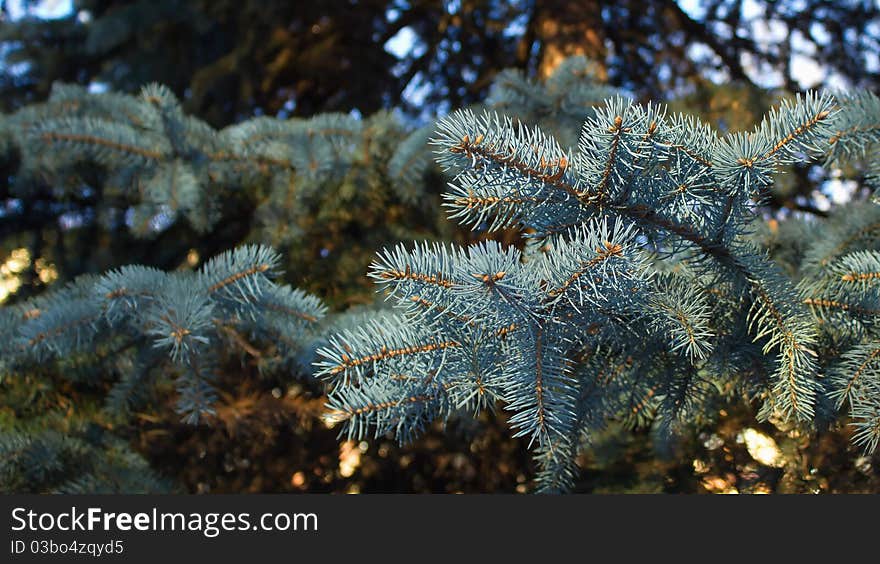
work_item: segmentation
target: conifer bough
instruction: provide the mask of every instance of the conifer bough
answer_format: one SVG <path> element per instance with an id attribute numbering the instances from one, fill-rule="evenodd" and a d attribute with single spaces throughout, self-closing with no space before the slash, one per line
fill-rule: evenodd
<path id="1" fill-rule="evenodd" d="M 608 421 L 653 426 L 666 435 L 711 421 L 721 405 L 743 398 L 761 403 L 759 416 L 787 418 L 801 425 L 830 421 L 847 406 L 856 444 L 870 452 L 880 443 L 880 207 L 855 200 L 821 220 L 798 218 L 763 223 L 755 212 L 787 166 L 824 156 L 826 168 L 864 166 L 866 187 L 877 188 L 880 100 L 870 92 L 836 98 L 818 93 L 780 104 L 751 132 L 722 135 L 692 117 L 668 113 L 662 106 L 635 104 L 590 81 L 586 60 L 569 59 L 543 84 L 511 71 L 498 76 L 485 110 L 462 110 L 411 134 L 388 161 L 388 176 L 404 201 L 419 198 L 429 139 L 451 180 L 444 198 L 450 216 L 479 233 L 516 230 L 524 236 L 524 248 L 487 241 L 465 247 L 432 243 L 386 247 L 369 273 L 396 307 L 360 316 L 334 316 L 330 332 L 316 326 L 326 311 L 316 298 L 276 282 L 279 256 L 264 245 L 243 247 L 214 258 L 196 271 L 163 272 L 139 265 L 79 278 L 62 289 L 0 310 L 0 372 L 11 377 L 52 361 L 59 366 L 106 365 L 88 374 L 119 373 L 106 400 L 112 411 L 127 411 L 160 374 L 174 374 L 183 416 L 192 423 L 211 410 L 213 372 L 225 354 L 252 354 L 252 341 L 270 343 L 273 359 L 294 370 L 305 361 L 299 350 L 321 340 L 317 373 L 331 384 L 326 419 L 352 438 L 393 433 L 406 442 L 432 422 L 505 405 L 516 435 L 527 439 L 539 462 L 538 484 L 545 492 L 569 489 L 577 478 L 576 456 Z M 139 98 L 109 94 L 92 97 L 75 87 L 57 87 L 49 103 L 26 108 L 0 122 L 0 145 L 16 144 L 23 161 L 16 189 L 26 192 L 35 175 L 58 181 L 83 162 L 98 163 L 107 174 L 103 195 L 141 185 L 129 203 L 146 216 L 182 212 L 196 225 L 214 221 L 204 187 L 235 184 L 250 176 L 268 174 L 278 197 L 288 198 L 291 178 L 316 186 L 353 152 L 352 133 L 362 126 L 347 116 L 319 116 L 307 121 L 258 118 L 217 132 L 182 114 L 176 101 L 162 87 L 147 87 Z M 11 461 L 0 470 L 7 482 L 34 481 L 26 472 L 48 476 L 43 490 L 88 491 L 143 463 L 126 457 L 88 466 L 88 447 L 33 429 L 0 436 L 0 448 Z M 60 468 L 82 467 L 86 481 L 59 485 Z M 57 454 L 46 458 L 51 468 L 27 462 L 44 449 Z"/>
<path id="2" fill-rule="evenodd" d="M 226 352 L 227 342 L 243 353 L 251 352 L 250 340 L 273 343 L 276 361 L 289 364 L 289 369 L 294 371 L 302 346 L 309 342 L 311 333 L 326 311 L 318 299 L 286 285 L 275 284 L 279 256 L 268 247 L 249 245 L 215 256 L 196 271 L 164 272 L 143 266 L 127 266 L 100 276 L 82 276 L 64 288 L 0 311 L 0 350 L 4 372 L 50 360 L 61 361 L 82 354 L 95 363 L 115 366 L 122 375 L 109 392 L 108 407 L 125 413 L 138 396 L 143 396 L 153 378 L 163 374 L 176 374 L 179 410 L 190 423 L 211 412 L 215 395 L 212 385 L 218 359 Z"/>
<path id="3" fill-rule="evenodd" d="M 877 128 L 864 125 L 859 113 L 876 100 L 871 94 L 837 100 L 828 94 L 810 93 L 774 108 L 752 132 L 721 135 L 692 117 L 668 114 L 662 105 L 639 105 L 617 95 L 596 108 L 583 124 L 576 148 L 566 147 L 539 128 L 491 111 L 460 110 L 439 121 L 433 142 L 438 163 L 453 177 L 444 198 L 451 217 L 479 231 L 520 230 L 528 241 L 523 251 L 491 242 L 462 247 L 420 244 L 383 250 L 370 273 L 397 311 L 331 337 L 317 364 L 321 375 L 333 383 L 328 419 L 353 438 L 392 433 L 407 441 L 433 421 L 504 404 L 516 435 L 527 438 L 537 455 L 540 487 L 549 491 L 569 489 L 577 476 L 575 458 L 593 433 L 612 419 L 653 424 L 667 432 L 710 417 L 720 402 L 739 397 L 761 400 L 760 414 L 809 423 L 821 415 L 830 397 L 849 401 L 859 431 L 855 440 L 874 448 L 880 435 L 880 358 L 875 344 L 857 346 L 832 370 L 833 378 L 822 377 L 819 356 L 825 336 L 814 313 L 856 294 L 805 297 L 797 282 L 757 244 L 755 208 L 767 195 L 783 166 L 829 155 L 831 159 L 863 155 L 876 140 Z M 869 294 L 871 302 L 837 308 L 854 315 L 876 310 L 872 255 L 856 255 L 837 266 L 838 284 Z M 836 254 L 849 250 L 845 240 Z"/>

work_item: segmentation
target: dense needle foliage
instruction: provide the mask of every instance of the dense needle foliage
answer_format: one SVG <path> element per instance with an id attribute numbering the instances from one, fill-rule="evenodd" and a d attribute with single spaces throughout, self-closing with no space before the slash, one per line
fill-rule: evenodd
<path id="1" fill-rule="evenodd" d="M 0 309 L 0 367 L 10 400 L 33 379 L 105 390 L 97 422 L 61 425 L 57 415 L 14 419 L 2 436 L 4 490 L 59 491 L 167 489 L 135 453 L 108 432 L 107 415 L 123 422 L 168 382 L 179 414 L 190 424 L 217 425 L 217 387 L 237 361 L 266 374 L 294 376 L 327 394 L 324 421 L 353 439 L 393 435 L 408 443 L 434 424 L 504 408 L 512 429 L 535 452 L 540 490 L 565 491 L 578 479 L 577 457 L 609 423 L 651 428 L 667 440 L 712 423 L 722 408 L 743 401 L 755 406 L 761 419 L 786 420 L 805 429 L 822 428 L 842 417 L 854 427 L 854 443 L 871 453 L 880 441 L 880 357 L 877 341 L 880 209 L 868 200 L 855 201 L 822 217 L 767 218 L 769 202 L 790 170 L 816 162 L 827 171 L 859 171 L 865 189 L 875 187 L 880 103 L 873 94 L 839 95 L 813 93 L 779 102 L 751 132 L 726 132 L 658 104 L 639 104 L 597 81 L 595 68 L 582 58 L 571 58 L 542 83 L 513 70 L 499 74 L 484 105 L 457 111 L 417 130 L 387 112 L 364 119 L 336 113 L 301 119 L 257 118 L 218 130 L 186 114 L 168 89 L 151 85 L 134 97 L 58 85 L 47 103 L 26 107 L 0 121 L 0 149 L 18 167 L 9 187 L 18 199 L 43 203 L 25 210 L 11 207 L 0 219 L 15 245 L 33 228 L 15 230 L 22 217 L 38 222 L 37 233 L 61 219 L 95 226 L 148 252 L 172 238 L 194 238 L 191 252 L 148 266 L 112 266 L 103 274 L 74 275 L 93 266 L 72 267 L 60 287 Z M 362 261 L 347 241 L 382 248 L 368 273 L 393 307 L 330 315 L 320 298 L 280 281 L 283 271 L 337 307 L 357 301 L 329 289 L 362 284 L 351 277 Z M 441 199 L 448 216 L 465 230 L 418 225 L 417 217 L 431 218 L 439 177 L 448 182 Z M 217 253 L 198 267 L 201 253 L 243 235 L 277 247 L 253 244 Z M 253 224 L 230 231 L 228 218 L 242 205 L 253 211 Z M 340 255 L 322 270 L 317 257 L 333 256 L 337 244 Z M 425 232 L 432 241 L 401 244 Z"/>

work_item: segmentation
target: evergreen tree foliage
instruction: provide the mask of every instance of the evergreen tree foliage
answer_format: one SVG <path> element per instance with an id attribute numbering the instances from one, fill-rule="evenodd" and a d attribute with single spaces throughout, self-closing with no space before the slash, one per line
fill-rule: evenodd
<path id="1" fill-rule="evenodd" d="M 88 426 L 82 429 L 67 430 L 63 433 L 45 428 L 34 430 L 3 430 L 0 434 L 0 490 L 4 493 L 52 493 L 85 494 L 105 493 L 128 494 L 169 493 L 173 491 L 169 483 L 155 475 L 145 460 L 121 440 L 95 426 Z"/>
<path id="2" fill-rule="evenodd" d="M 179 262 L 192 247 L 200 254 L 215 254 L 248 239 L 272 245 L 284 255 L 297 283 L 337 300 L 356 299 L 357 282 L 375 247 L 400 237 L 433 236 L 437 225 L 430 185 L 431 163 L 423 144 L 410 140 L 410 129 L 391 113 L 381 112 L 364 120 L 345 114 L 321 114 L 309 119 L 255 118 L 218 130 L 183 112 L 180 103 L 166 87 L 150 84 L 137 96 L 108 93 L 94 94 L 79 86 L 56 84 L 48 101 L 26 107 L 0 121 L 0 148 L 15 165 L 8 193 L 18 204 L 0 217 L 7 244 L 32 246 L 32 238 L 44 239 L 61 224 L 64 230 L 56 238 L 70 239 L 73 233 L 92 230 L 113 234 L 108 244 L 167 268 Z M 102 254 L 87 248 L 98 264 L 71 265 L 61 277 L 120 265 L 97 260 Z M 66 260 L 44 248 L 32 253 L 58 265 Z M 92 240 L 67 242 L 70 248 L 97 243 Z M 191 243 L 181 248 L 180 239 Z"/>
<path id="3" fill-rule="evenodd" d="M 364 268 L 357 260 L 341 260 L 326 266 L 326 276 L 302 258 L 302 247 L 352 245 L 350 228 L 315 236 L 308 226 L 363 225 L 369 212 L 388 224 L 366 235 L 360 245 L 367 249 L 412 235 L 400 210 L 409 205 L 410 224 L 419 222 L 414 209 L 431 206 L 425 195 L 435 174 L 428 141 L 432 127 L 409 131 L 388 112 L 363 120 L 340 114 L 321 115 L 309 120 L 258 118 L 218 131 L 183 113 L 176 99 L 164 88 L 152 84 L 137 97 L 111 93 L 95 94 L 77 86 L 58 84 L 47 102 L 27 107 L 2 119 L 3 148 L 15 163 L 9 194 L 24 203 L 45 200 L 46 226 L 71 216 L 100 227 L 127 249 L 136 240 L 156 241 L 147 250 L 183 243 L 183 250 L 203 239 L 210 245 L 244 199 L 259 197 L 263 202 L 254 210 L 253 238 L 276 243 L 299 270 L 319 271 L 310 277 L 324 294 L 330 283 Z M 213 408 L 214 382 L 229 369 L 229 356 L 243 355 L 256 362 L 261 373 L 298 373 L 314 344 L 308 330 L 325 311 L 312 297 L 268 280 L 280 269 L 281 257 L 264 247 L 245 247 L 208 262 L 193 274 L 190 256 L 177 271 L 166 273 L 149 266 L 123 266 L 99 276 L 84 275 L 54 290 L 3 308 L 3 372 L 7 382 L 24 382 L 36 373 L 41 380 L 68 381 L 97 389 L 107 415 L 94 415 L 92 421 L 127 415 L 148 406 L 154 391 L 170 380 L 177 388 L 178 408 L 189 422 L 204 421 Z M 503 81 L 516 82 L 544 107 L 537 119 L 556 120 L 551 108 L 595 104 L 606 90 L 578 88 L 587 63 L 580 60 L 564 66 L 552 88 L 529 83 L 518 73 L 507 73 L 488 104 L 524 109 Z M 18 246 L 30 227 L 23 221 L 35 208 L 6 208 L 7 245 Z M 76 206 L 87 192 L 98 193 L 86 209 Z M 80 229 L 75 223 L 60 230 L 66 237 Z M 385 192 L 401 203 L 389 207 Z M 36 431 L 46 426 L 35 421 L 28 428 Z M 345 317 L 334 320 L 338 327 L 346 327 Z M 315 211 L 315 199 L 329 203 Z M 152 266 L 164 260 L 150 255 Z M 98 253 L 91 248 L 82 260 Z"/>
<path id="4" fill-rule="evenodd" d="M 872 1 L 779 0 L 772 2 L 743 2 L 739 0 L 708 0 L 685 2 L 669 0 L 618 0 L 612 4 L 595 0 L 327 0 L 295 3 L 282 0 L 75 0 L 71 12 L 49 22 L 33 18 L 12 20 L 12 5 L 34 5 L 42 0 L 0 3 L 0 36 L 5 60 L 19 71 L 0 76 L 0 105 L 7 111 L 45 97 L 54 81 L 105 84 L 114 90 L 133 93 L 150 81 L 160 82 L 186 100 L 187 109 L 217 127 L 238 121 L 258 108 L 271 115 L 283 110 L 302 116 L 357 109 L 366 114 L 401 105 L 414 113 L 481 101 L 497 73 L 511 66 L 545 78 L 565 56 L 583 55 L 600 61 L 612 84 L 629 89 L 643 100 L 710 86 L 711 81 L 751 83 L 773 73 L 778 85 L 792 91 L 813 86 L 800 72 L 804 54 L 857 87 L 877 88 L 878 72 L 871 55 L 878 50 L 877 5 Z M 416 101 L 408 94 L 416 88 L 424 95 Z"/>
<path id="5" fill-rule="evenodd" d="M 142 493 L 170 491 L 171 485 L 154 474 L 145 460 L 130 448 L 132 419 L 165 408 L 160 393 L 173 397 L 180 418 L 188 424 L 216 424 L 217 394 L 230 392 L 214 384 L 234 366 L 253 360 L 259 373 L 286 374 L 288 379 L 309 377 L 310 345 L 326 309 L 316 297 L 276 281 L 280 257 L 268 247 L 244 246 L 208 260 L 200 269 L 168 272 L 137 265 L 127 266 L 99 275 L 84 275 L 61 288 L 0 310 L 0 369 L 4 401 L 11 409 L 0 426 L 0 451 L 4 460 L 0 473 L 0 485 L 4 491 L 79 493 Z"/>
<path id="6" fill-rule="evenodd" d="M 2 396 L 0 409 L 0 492 L 9 493 L 169 493 L 177 490 L 170 481 L 158 475 L 143 457 L 130 446 L 130 437 L 118 426 L 124 416 L 107 408 L 105 385 L 99 388 L 104 394 L 92 394 L 88 389 L 76 385 L 78 378 L 96 380 L 91 371 L 81 369 L 79 359 L 70 358 L 58 363 L 66 378 L 50 378 L 40 372 L 52 372 L 36 365 L 24 372 L 1 370 Z M 131 405 L 132 409 L 143 409 L 142 405 Z"/>
<path id="7" fill-rule="evenodd" d="M 346 114 L 323 114 L 307 119 L 254 118 L 219 130 L 188 114 L 168 88 L 150 84 L 137 96 L 91 93 L 80 86 L 57 84 L 49 100 L 0 117 L 0 156 L 12 167 L 0 227 L 4 247 L 30 246 L 34 257 L 47 257 L 47 232 L 57 231 L 59 240 L 99 232 L 115 246 L 108 267 L 97 268 L 99 252 L 83 257 L 48 291 L 30 298 L 23 292 L 0 310 L 0 376 L 10 408 L 0 411 L 0 483 L 5 491 L 161 491 L 169 488 L 112 428 L 169 387 L 185 422 L 213 424 L 217 382 L 248 360 L 262 372 L 308 379 L 315 371 L 329 389 L 325 420 L 351 439 L 390 434 L 407 443 L 433 424 L 504 407 L 510 426 L 535 453 L 541 491 L 567 491 L 578 478 L 577 457 L 609 423 L 652 428 L 658 437 L 670 438 L 713 421 L 720 407 L 744 400 L 758 406 L 760 417 L 811 428 L 830 424 L 842 413 L 858 447 L 873 452 L 880 441 L 880 367 L 876 329 L 880 207 L 861 201 L 824 215 L 778 214 L 765 222 L 785 175 L 820 160 L 827 171 L 855 173 L 862 185 L 876 190 L 880 103 L 872 93 L 837 96 L 818 92 L 783 100 L 750 132 L 727 132 L 661 105 L 637 103 L 600 82 L 601 69 L 579 57 L 566 60 L 543 82 L 514 69 L 498 74 L 487 100 L 416 130 L 388 111 L 362 119 Z M 327 315 L 328 309 L 371 300 L 358 294 L 366 249 L 383 248 L 368 273 L 394 307 Z M 444 176 L 443 207 L 467 234 L 434 224 L 434 197 Z M 36 413 L 27 389 L 53 388 L 48 413 Z M 79 412 L 74 422 L 64 422 L 62 399 L 69 391 Z M 120 266 L 120 251 L 130 249 L 134 259 L 147 264 Z M 81 386 L 97 392 L 97 406 L 81 400 Z M 194 270 L 202 255 L 217 255 Z"/>
<path id="8" fill-rule="evenodd" d="M 877 282 L 880 268 L 877 251 L 880 208 L 870 204 L 850 204 L 834 211 L 818 232 L 808 237 L 799 236 L 814 226 L 795 221 L 782 223 L 773 238 L 802 238 L 789 246 L 794 250 L 779 258 L 788 269 L 797 273 L 799 297 L 811 310 L 816 320 L 821 346 L 828 360 L 824 390 L 834 409 L 847 409 L 854 428 L 853 442 L 870 452 L 876 451 L 880 440 L 880 382 L 876 358 L 878 354 L 877 317 L 880 307 Z M 877 165 L 880 146 L 880 100 L 872 93 L 864 92 L 841 99 L 845 111 L 840 112 L 829 141 L 828 161 L 830 165 L 850 165 L 861 162 L 865 186 L 876 194 L 878 188 Z"/>
<path id="9" fill-rule="evenodd" d="M 230 354 L 230 345 L 242 355 L 252 348 L 251 341 L 272 342 L 274 355 L 261 357 L 267 368 L 282 366 L 295 373 L 299 354 L 326 310 L 317 298 L 271 280 L 277 276 L 278 255 L 266 247 L 246 246 L 220 255 L 206 262 L 199 270 L 167 273 L 143 266 L 127 266 L 99 276 L 87 275 L 60 289 L 1 311 L 0 333 L 3 373 L 50 362 L 67 362 L 80 356 L 78 370 L 83 378 L 98 380 L 108 373 L 120 374 L 107 396 L 107 408 L 118 413 L 126 413 L 146 395 L 155 379 L 175 375 L 179 410 L 186 420 L 194 422 L 211 411 L 215 393 L 212 384 L 220 357 Z"/>
<path id="10" fill-rule="evenodd" d="M 344 424 L 342 433 L 355 439 L 392 432 L 405 442 L 422 431 L 429 422 L 504 404 L 516 436 L 525 437 L 537 455 L 539 486 L 546 491 L 567 490 L 576 476 L 576 455 L 610 419 L 654 426 L 666 434 L 710 418 L 720 403 L 743 399 L 760 402 L 759 416 L 808 423 L 828 418 L 834 406 L 849 402 L 857 430 L 855 441 L 872 449 L 877 446 L 878 422 L 875 350 L 864 330 L 848 352 L 827 349 L 827 333 L 836 339 L 851 326 L 814 313 L 828 307 L 855 316 L 876 312 L 871 285 L 877 265 L 869 251 L 844 256 L 818 278 L 832 280 L 819 292 L 814 274 L 802 282 L 814 295 L 805 299 L 797 281 L 756 242 L 757 206 L 767 199 L 781 167 L 827 156 L 830 164 L 867 155 L 876 144 L 876 98 L 869 94 L 837 99 L 823 92 L 783 100 L 750 132 L 720 134 L 695 118 L 615 96 L 586 113 L 576 145 L 566 144 L 515 114 L 462 110 L 438 121 L 432 142 L 438 162 L 452 178 L 444 198 L 450 217 L 478 231 L 518 230 L 526 238 L 524 249 L 488 241 L 465 247 L 430 244 L 401 245 L 381 251 L 369 273 L 397 310 L 338 333 L 320 350 L 319 373 L 333 384 L 328 422 Z M 805 263 L 829 246 L 835 256 L 855 244 L 870 244 L 871 218 L 854 224 L 851 218 L 822 227 L 838 234 L 834 239 L 810 238 L 814 246 L 802 250 Z M 504 96 L 517 100 L 517 83 Z M 878 212 L 861 207 L 861 213 L 873 217 Z"/>

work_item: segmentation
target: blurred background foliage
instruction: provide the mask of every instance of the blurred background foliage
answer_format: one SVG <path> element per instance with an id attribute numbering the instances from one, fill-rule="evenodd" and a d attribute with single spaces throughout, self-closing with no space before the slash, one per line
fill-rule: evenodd
<path id="1" fill-rule="evenodd" d="M 533 79 L 545 79 L 569 55 L 584 55 L 594 63 L 594 76 L 638 99 L 670 102 L 671 110 L 694 113 L 723 130 L 747 130 L 777 99 L 816 87 L 878 89 L 880 74 L 880 4 L 874 0 L 614 0 L 328 0 L 317 2 L 270 0 L 7 0 L 0 2 L 0 112 L 7 114 L 46 100 L 55 82 L 78 84 L 94 92 L 116 91 L 133 94 L 152 81 L 168 86 L 188 113 L 218 129 L 255 117 L 306 118 L 331 111 L 347 114 L 378 128 L 352 165 L 316 193 L 295 222 L 304 235 L 285 247 L 284 230 L 291 226 L 283 206 L 269 205 L 266 187 L 256 184 L 224 201 L 222 220 L 206 234 L 180 222 L 145 240 L 95 221 L 101 178 L 86 174 L 82 191 L 59 195 L 50 182 L 24 199 L 13 192 L 21 160 L 0 127 L 0 303 L 15 303 L 80 275 L 136 262 L 164 269 L 192 269 L 207 257 L 246 241 L 281 245 L 287 282 L 321 296 L 335 312 L 376 300 L 366 269 L 376 250 L 399 239 L 462 239 L 467 236 L 444 219 L 439 197 L 444 180 L 430 171 L 417 201 L 404 201 L 394 193 L 386 162 L 412 131 L 451 109 L 483 102 L 502 70 L 516 69 Z M 319 419 L 323 402 L 319 387 L 283 374 L 263 374 L 252 364 L 231 358 L 221 377 L 226 382 L 214 425 L 185 426 L 159 393 L 129 421 L 119 421 L 100 408 L 107 385 L 70 382 L 49 371 L 0 380 L 0 427 L 5 443 L 38 454 L 64 440 L 54 472 L 4 488 L 35 491 L 132 490 L 130 471 L 140 476 L 142 490 L 207 492 L 322 491 L 527 491 L 533 470 L 524 445 L 507 437 L 502 419 L 431 432 L 412 446 L 400 447 L 390 440 L 340 444 Z M 585 460 L 578 491 L 879 491 L 878 467 L 851 449 L 845 430 L 813 441 L 781 425 L 757 424 L 743 405 L 723 415 L 717 429 L 700 429 L 664 457 L 648 432 L 610 431 Z M 831 200 L 853 195 L 807 167 L 794 167 L 789 184 L 777 186 L 766 213 L 825 215 Z M 23 445 L 16 434 L 36 428 L 38 439 Z M 0 478 L 20 474 L 0 464 Z M 757 443 L 770 449 L 762 460 Z M 86 481 L 67 483 L 75 473 Z"/>

